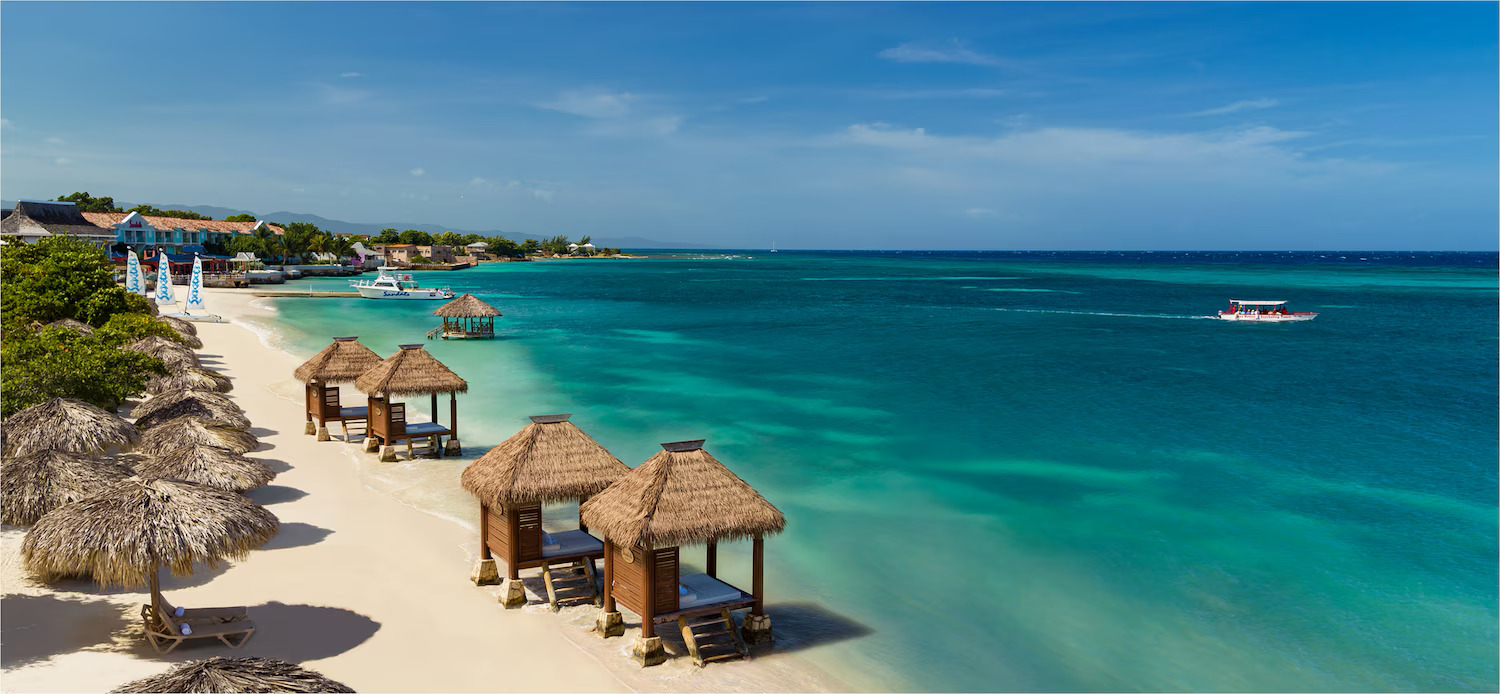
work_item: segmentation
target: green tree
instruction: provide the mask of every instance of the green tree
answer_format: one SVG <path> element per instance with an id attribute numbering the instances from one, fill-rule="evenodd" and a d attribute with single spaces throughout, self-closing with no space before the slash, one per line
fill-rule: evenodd
<path id="1" fill-rule="evenodd" d="M 135 313 L 149 317 L 149 300 L 137 294 L 132 294 L 119 286 L 111 286 L 95 292 L 77 306 L 73 318 L 97 327 L 102 326 L 117 315 Z"/>
<path id="2" fill-rule="evenodd" d="M 0 373 L 0 416 L 5 416 L 53 397 L 73 397 L 112 411 L 125 399 L 142 393 L 149 376 L 169 374 L 161 361 L 143 354 L 119 349 L 111 338 L 87 337 L 73 331 L 56 328 L 49 328 L 38 333 L 7 331 L 0 352 L 5 368 Z"/>
<path id="3" fill-rule="evenodd" d="M 487 252 L 494 255 L 509 257 L 520 257 L 525 254 L 521 246 L 510 240 L 502 237 L 497 237 L 483 240 L 488 244 Z"/>
<path id="4" fill-rule="evenodd" d="M 386 245 L 400 243 L 400 234 L 395 228 L 385 228 L 375 237 L 370 239 L 371 243 L 382 244 Z"/>
<path id="5" fill-rule="evenodd" d="M 93 198 L 88 192 L 76 192 L 66 196 L 60 196 L 56 200 L 62 202 L 73 202 L 82 212 L 122 212 L 115 204 L 112 197 Z"/>
<path id="6" fill-rule="evenodd" d="M 451 232 L 445 232 L 439 235 L 434 239 L 434 243 L 440 245 L 445 245 L 455 247 L 461 247 L 466 245 L 465 236 L 449 231 Z"/>
<path id="7" fill-rule="evenodd" d="M 258 257 L 267 257 L 267 253 L 264 239 L 251 235 L 235 236 L 224 243 L 225 255 L 233 255 L 243 252 L 253 253 Z"/>
<path id="8" fill-rule="evenodd" d="M 4 283 L 0 290 L 0 320 L 9 332 L 10 327 L 27 325 L 33 321 L 49 322 L 64 318 L 77 318 L 81 306 L 98 292 L 115 287 L 113 266 L 105 252 L 92 244 L 72 237 L 54 235 L 35 244 L 5 246 L 0 253 L 0 276 Z"/>
<path id="9" fill-rule="evenodd" d="M 526 254 L 534 253 L 542 249 L 541 243 L 536 239 L 526 239 L 521 245 L 522 252 Z"/>
<path id="10" fill-rule="evenodd" d="M 289 257 L 294 256 L 301 256 L 311 251 L 312 240 L 323 233 L 315 224 L 301 222 L 294 222 L 284 226 L 285 231 L 281 238 L 284 249 L 284 254 Z"/>
<path id="11" fill-rule="evenodd" d="M 415 245 L 433 245 L 433 240 L 429 233 L 417 230 L 406 230 L 399 235 L 399 243 Z"/>
<path id="12" fill-rule="evenodd" d="M 257 221 L 254 215 L 248 214 L 238 214 L 226 217 L 223 221 L 234 222 L 253 222 Z"/>

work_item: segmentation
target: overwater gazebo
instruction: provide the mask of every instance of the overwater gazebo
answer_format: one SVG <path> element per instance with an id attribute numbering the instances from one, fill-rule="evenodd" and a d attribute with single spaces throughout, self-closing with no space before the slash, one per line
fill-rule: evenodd
<path id="1" fill-rule="evenodd" d="M 382 359 L 373 351 L 359 342 L 357 336 L 333 338 L 334 342 L 295 370 L 293 376 L 305 384 L 306 435 L 316 433 L 318 441 L 330 440 L 327 424 L 331 421 L 341 422 L 347 441 L 349 435 L 348 426 L 350 422 L 367 421 L 368 407 L 341 407 L 338 384 L 353 382 L 382 363 Z"/>
<path id="2" fill-rule="evenodd" d="M 372 451 L 379 445 L 381 462 L 395 462 L 395 443 L 405 441 L 409 458 L 415 454 L 411 443 L 415 439 L 427 440 L 432 454 L 461 455 L 461 448 L 457 432 L 456 394 L 467 392 L 467 383 L 426 351 L 421 344 L 406 344 L 394 355 L 359 377 L 354 386 L 368 397 L 368 431 L 365 450 Z M 406 404 L 393 401 L 394 396 L 431 395 L 431 422 L 407 422 Z M 438 422 L 438 394 L 450 394 L 450 427 L 442 427 Z M 445 449 L 439 449 L 441 436 L 449 436 Z"/>
<path id="3" fill-rule="evenodd" d="M 519 569 L 541 567 L 550 605 L 557 610 L 559 603 L 557 583 L 586 581 L 587 595 L 597 598 L 594 561 L 604 557 L 604 546 L 580 521 L 578 530 L 548 533 L 543 531 L 543 504 L 582 501 L 604 489 L 630 471 L 628 467 L 571 422 L 569 414 L 532 416 L 530 424 L 467 467 L 461 475 L 462 486 L 480 500 L 481 557 L 471 577 L 478 586 L 500 582 L 494 553 L 507 563 L 507 576 L 500 601 L 507 607 L 519 607 L 527 602 L 519 576 Z M 551 567 L 571 563 L 584 570 L 583 576 L 555 576 Z"/>
<path id="4" fill-rule="evenodd" d="M 497 309 L 467 292 L 461 297 L 435 310 L 434 315 L 443 318 L 440 336 L 444 339 L 454 338 L 459 339 L 494 338 L 494 318 L 502 315 Z"/>
<path id="5" fill-rule="evenodd" d="M 771 624 L 764 612 L 764 537 L 785 529 L 784 514 L 702 448 L 703 440 L 663 444 L 661 452 L 580 506 L 582 521 L 602 537 L 605 544 L 604 612 L 595 627 L 604 637 L 623 635 L 624 628 L 619 604 L 640 616 L 642 633 L 632 648 L 632 656 L 645 667 L 665 661 L 665 653 L 655 632 L 657 625 L 675 620 L 696 664 L 746 655 L 744 641 L 759 643 L 771 641 Z M 752 539 L 752 575 L 749 593 L 718 578 L 717 549 L 720 542 L 745 538 Z M 706 573 L 680 576 L 679 549 L 684 544 L 706 543 Z M 742 629 L 737 629 L 731 612 L 749 607 Z M 715 638 L 727 633 L 730 643 Z"/>

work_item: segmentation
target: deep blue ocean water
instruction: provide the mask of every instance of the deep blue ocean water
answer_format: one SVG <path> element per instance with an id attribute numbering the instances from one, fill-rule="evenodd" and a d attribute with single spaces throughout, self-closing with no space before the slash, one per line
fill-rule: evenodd
<path id="1" fill-rule="evenodd" d="M 463 272 L 418 274 L 419 281 L 473 293 L 500 308 L 499 341 L 430 341 L 427 348 L 471 383 L 460 403 L 461 434 L 471 457 L 519 431 L 526 415 L 563 412 L 628 464 L 637 466 L 665 442 L 696 438 L 788 515 L 788 530 L 768 543 L 770 606 L 780 649 L 798 653 L 865 690 L 1495 691 L 1497 679 L 1497 266 L 1495 253 L 1080 253 L 711 251 L 652 259 L 493 264 Z M 338 335 L 355 335 L 384 356 L 434 327 L 437 303 L 278 299 L 280 340 L 307 357 Z M 1310 324 L 1247 325 L 1205 319 L 1232 299 L 1288 299 L 1293 310 L 1321 312 Z M 748 545 L 721 548 L 721 573 L 748 586 Z"/>

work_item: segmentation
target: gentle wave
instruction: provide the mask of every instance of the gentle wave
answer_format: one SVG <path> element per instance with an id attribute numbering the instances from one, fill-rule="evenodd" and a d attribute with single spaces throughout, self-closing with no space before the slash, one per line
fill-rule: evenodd
<path id="1" fill-rule="evenodd" d="M 1217 319 L 1213 316 L 1154 314 L 1124 313 L 1116 312 L 1037 309 L 1002 308 L 993 308 L 997 311 L 1058 314 L 1077 315 L 1089 315 L 1106 316 L 1194 320 L 1207 319 Z"/>

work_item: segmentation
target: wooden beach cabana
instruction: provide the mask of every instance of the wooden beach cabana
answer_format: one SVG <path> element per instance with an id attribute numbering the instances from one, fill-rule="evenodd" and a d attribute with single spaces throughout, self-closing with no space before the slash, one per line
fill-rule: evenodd
<path id="1" fill-rule="evenodd" d="M 570 421 L 568 414 L 532 416 L 530 424 L 467 467 L 461 475 L 462 486 L 480 500 L 481 557 L 471 577 L 478 586 L 499 583 L 495 554 L 505 561 L 508 572 L 500 600 L 507 607 L 518 607 L 527 603 L 519 575 L 520 569 L 541 567 L 550 606 L 555 610 L 559 608 L 558 583 L 584 589 L 597 603 L 594 560 L 604 558 L 604 544 L 589 533 L 581 521 L 577 530 L 549 533 L 543 531 L 543 504 L 586 500 L 627 474 L 630 469 Z M 553 566 L 571 564 L 580 567 L 584 575 L 554 576 Z"/>
<path id="2" fill-rule="evenodd" d="M 457 432 L 457 415 L 456 394 L 467 392 L 467 383 L 426 351 L 421 344 L 405 344 L 398 352 L 358 378 L 354 386 L 368 397 L 368 429 L 365 451 L 373 451 L 379 444 L 381 462 L 396 461 L 395 444 L 405 441 L 409 458 L 414 455 L 413 440 L 427 441 L 429 451 L 436 455 L 461 455 L 461 449 Z M 431 422 L 407 422 L 406 404 L 393 401 L 394 396 L 431 395 Z M 450 427 L 443 427 L 438 422 L 438 394 L 450 394 Z M 445 449 L 439 448 L 442 436 L 449 436 Z"/>
<path id="3" fill-rule="evenodd" d="M 444 305 L 435 311 L 434 315 L 443 318 L 443 324 L 432 332 L 438 334 L 444 339 L 486 339 L 494 337 L 494 318 L 502 315 L 496 308 L 467 293 L 457 299 Z"/>
<path id="4" fill-rule="evenodd" d="M 666 660 L 656 626 L 675 621 L 695 663 L 701 666 L 710 661 L 742 657 L 747 653 L 745 643 L 766 643 L 772 639 L 770 620 L 764 613 L 764 536 L 784 530 L 785 518 L 779 510 L 702 448 L 703 440 L 661 444 L 664 450 L 580 506 L 582 520 L 603 538 L 605 545 L 604 609 L 595 627 L 603 637 L 623 635 L 624 627 L 618 606 L 623 606 L 641 617 L 641 635 L 632 648 L 632 657 L 646 667 Z M 753 540 L 751 591 L 745 591 L 720 579 L 716 568 L 718 543 L 745 538 Z M 706 543 L 706 573 L 681 576 L 679 558 L 681 545 Z M 737 630 L 732 611 L 750 608 L 742 629 Z"/>
<path id="5" fill-rule="evenodd" d="M 358 342 L 357 336 L 333 338 L 334 342 L 295 370 L 293 376 L 304 383 L 306 419 L 305 434 L 316 434 L 318 441 L 327 441 L 331 438 L 327 428 L 328 422 L 339 422 L 343 428 L 346 442 L 349 437 L 349 423 L 367 423 L 368 407 L 341 407 L 338 384 L 354 382 L 365 373 L 380 365 L 383 360 L 372 350 Z"/>

